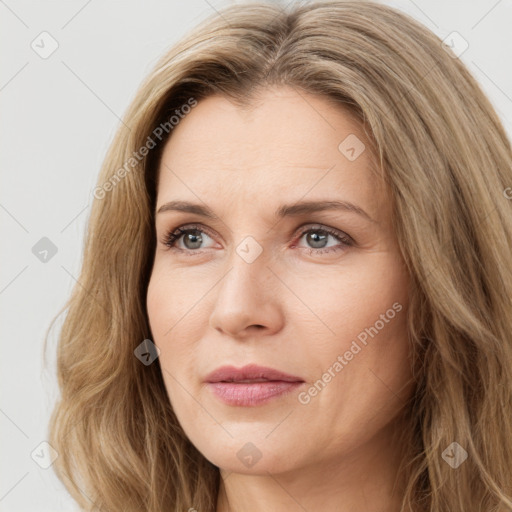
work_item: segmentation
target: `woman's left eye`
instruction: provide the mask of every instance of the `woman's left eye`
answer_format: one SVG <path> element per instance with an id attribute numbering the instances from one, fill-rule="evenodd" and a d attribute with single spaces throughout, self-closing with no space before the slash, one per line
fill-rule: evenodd
<path id="1" fill-rule="evenodd" d="M 298 239 L 299 240 L 305 237 L 306 242 L 313 247 L 305 247 L 308 253 L 312 254 L 317 253 L 324 253 L 346 249 L 344 248 L 354 245 L 354 241 L 347 234 L 340 231 L 324 227 L 313 227 L 301 232 Z M 337 240 L 340 243 L 332 245 L 328 245 L 329 238 Z"/>
<path id="2" fill-rule="evenodd" d="M 345 233 L 331 228 L 315 226 L 301 231 L 295 238 L 297 242 L 304 239 L 311 247 L 299 247 L 305 250 L 310 254 L 318 254 L 342 250 L 350 246 L 355 245 L 353 239 Z M 173 231 L 167 232 L 162 242 L 163 244 L 171 249 L 190 254 L 200 254 L 201 245 L 206 239 L 213 239 L 204 228 L 200 226 L 193 225 L 180 227 Z M 336 240 L 339 244 L 329 245 L 329 238 Z M 181 240 L 183 247 L 176 247 L 177 242 Z M 297 246 L 294 242 L 293 247 Z"/>

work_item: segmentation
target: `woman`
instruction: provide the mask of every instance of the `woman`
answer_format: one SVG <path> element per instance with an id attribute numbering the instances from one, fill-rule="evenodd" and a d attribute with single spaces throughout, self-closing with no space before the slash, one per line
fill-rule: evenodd
<path id="1" fill-rule="evenodd" d="M 100 174 L 86 240 L 82 274 L 70 300 L 58 350 L 58 374 L 62 395 L 50 423 L 50 443 L 60 452 L 54 469 L 85 510 L 212 511 L 244 510 L 512 511 L 512 270 L 509 262 L 512 245 L 512 150 L 504 129 L 488 100 L 455 54 L 423 26 L 392 8 L 368 2 L 315 2 L 285 9 L 269 4 L 236 5 L 209 19 L 163 56 L 138 92 L 113 143 Z"/>

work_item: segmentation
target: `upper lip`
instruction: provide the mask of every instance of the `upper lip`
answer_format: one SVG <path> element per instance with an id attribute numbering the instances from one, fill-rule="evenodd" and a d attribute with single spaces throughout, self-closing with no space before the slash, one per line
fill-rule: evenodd
<path id="1" fill-rule="evenodd" d="M 241 368 L 237 368 L 233 366 L 223 366 L 215 370 L 206 376 L 205 381 L 210 383 L 223 382 L 236 382 L 245 381 L 249 382 L 268 381 L 304 382 L 302 378 L 271 368 L 261 366 L 254 364 L 250 364 Z"/>

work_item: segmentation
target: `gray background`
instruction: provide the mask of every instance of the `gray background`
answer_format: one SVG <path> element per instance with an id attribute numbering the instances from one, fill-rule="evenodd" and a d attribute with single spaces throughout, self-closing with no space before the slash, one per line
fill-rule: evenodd
<path id="1" fill-rule="evenodd" d="M 78 509 L 50 468 L 43 469 L 31 457 L 44 463 L 50 454 L 44 444 L 50 411 L 57 395 L 54 357 L 59 321 L 50 338 L 48 366 L 43 365 L 43 337 L 51 319 L 64 304 L 79 273 L 84 230 L 100 165 L 123 114 L 141 82 L 161 54 L 199 21 L 229 2 L 198 0 L 183 2 L 174 1 L 64 0 L 40 1 L 0 0 L 0 42 L 3 53 L 0 70 L 2 185 L 0 189 L 0 218 L 3 232 L 2 261 L 0 268 L 0 306 L 2 335 L 0 417 L 1 446 L 0 491 L 0 511 L 58 511 Z M 470 46 L 461 56 L 492 101 L 508 132 L 512 134 L 512 74 L 510 66 L 512 51 L 512 4 L 506 0 L 455 1 L 451 0 L 400 0 L 386 3 L 411 14 L 443 39 L 454 31 L 460 33 Z M 33 248 L 45 236 L 58 248 L 56 254 L 49 253 L 45 262 L 34 254 Z M 46 30 L 58 43 L 58 49 L 48 58 L 43 58 L 31 48 L 31 43 L 49 50 L 51 41 L 37 36 Z"/>

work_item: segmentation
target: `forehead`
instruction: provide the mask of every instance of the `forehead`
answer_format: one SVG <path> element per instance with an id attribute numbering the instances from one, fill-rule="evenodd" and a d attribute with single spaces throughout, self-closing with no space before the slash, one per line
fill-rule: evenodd
<path id="1" fill-rule="evenodd" d="M 174 129 L 164 149 L 159 170 L 158 203 L 176 199 L 184 200 L 225 198 L 228 194 L 232 200 L 264 205 L 271 201 L 280 203 L 282 199 L 336 199 L 343 198 L 364 203 L 368 212 L 378 217 L 384 196 L 379 177 L 372 171 L 369 144 L 355 118 L 323 97 L 296 91 L 290 88 L 267 89 L 259 94 L 256 102 L 248 109 L 241 109 L 223 96 L 215 95 L 202 100 Z"/>

